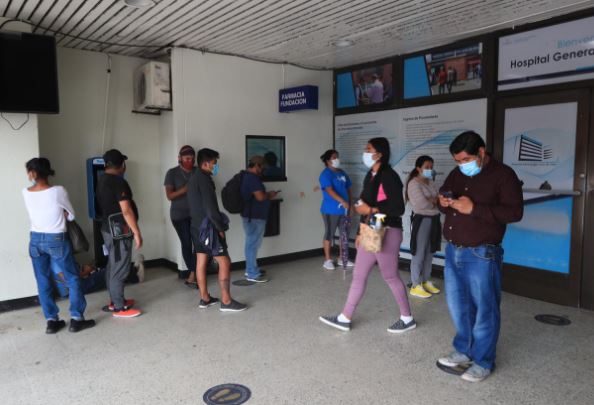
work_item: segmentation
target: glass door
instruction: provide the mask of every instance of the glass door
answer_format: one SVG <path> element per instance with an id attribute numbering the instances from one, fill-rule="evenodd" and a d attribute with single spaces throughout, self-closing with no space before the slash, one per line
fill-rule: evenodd
<path id="1" fill-rule="evenodd" d="M 560 304 L 578 306 L 580 298 L 584 223 L 586 165 L 589 118 L 590 94 L 589 90 L 579 90 L 526 96 L 502 98 L 496 102 L 494 147 L 496 156 L 515 170 L 523 185 L 524 197 L 524 218 L 518 223 L 509 225 L 503 243 L 504 253 L 504 289 L 515 293 Z"/>

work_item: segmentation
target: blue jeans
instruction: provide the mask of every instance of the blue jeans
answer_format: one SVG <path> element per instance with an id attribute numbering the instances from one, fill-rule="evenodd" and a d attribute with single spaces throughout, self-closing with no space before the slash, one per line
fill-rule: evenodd
<path id="1" fill-rule="evenodd" d="M 262 275 L 257 263 L 257 252 L 262 243 L 267 221 L 263 219 L 256 219 L 254 218 L 250 219 L 242 217 L 244 232 L 245 230 L 245 247 L 246 269 L 246 274 L 247 278 L 256 278 Z"/>
<path id="2" fill-rule="evenodd" d="M 84 319 L 84 312 L 86 308 L 86 301 L 81 289 L 78 270 L 72 254 L 71 244 L 66 233 L 60 233 L 54 234 L 31 232 L 30 237 L 29 252 L 32 262 L 37 283 L 39 298 L 45 318 L 49 320 L 58 320 L 59 309 L 54 300 L 54 291 L 53 274 L 62 273 L 69 291 L 70 309 L 71 318 L 78 320 Z"/>
<path id="3" fill-rule="evenodd" d="M 503 250 L 500 246 L 486 245 L 475 247 L 457 247 L 451 244 L 446 244 L 445 285 L 446 298 L 452 320 L 456 329 L 456 335 L 453 341 L 453 346 L 457 351 L 466 355 L 473 360 L 475 364 L 488 369 L 493 369 L 495 365 L 496 349 L 500 328 L 501 272 Z"/>

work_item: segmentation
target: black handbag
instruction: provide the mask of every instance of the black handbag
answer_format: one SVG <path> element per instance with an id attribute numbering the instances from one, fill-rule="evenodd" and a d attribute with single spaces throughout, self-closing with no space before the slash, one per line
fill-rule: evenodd
<path id="1" fill-rule="evenodd" d="M 82 230 L 80 226 L 74 221 L 67 221 L 67 232 L 72 245 L 73 253 L 87 252 L 89 249 L 89 243 Z"/>

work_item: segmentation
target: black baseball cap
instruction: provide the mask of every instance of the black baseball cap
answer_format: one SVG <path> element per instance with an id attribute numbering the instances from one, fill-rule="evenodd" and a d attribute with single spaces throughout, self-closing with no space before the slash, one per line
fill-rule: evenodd
<path id="1" fill-rule="evenodd" d="M 127 156 L 122 154 L 119 150 L 115 149 L 111 149 L 111 150 L 106 151 L 103 156 L 104 161 L 106 166 L 111 166 L 120 167 L 128 158 Z"/>

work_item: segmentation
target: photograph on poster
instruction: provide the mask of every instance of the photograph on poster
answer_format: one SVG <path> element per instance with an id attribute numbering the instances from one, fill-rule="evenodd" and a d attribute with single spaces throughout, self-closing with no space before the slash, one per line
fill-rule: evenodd
<path id="1" fill-rule="evenodd" d="M 573 189 L 577 118 L 578 106 L 576 102 L 566 103 L 506 109 L 504 127 L 504 163 L 513 168 L 523 185 L 524 195 L 524 216 L 520 222 L 508 226 L 503 245 L 505 252 L 504 261 L 511 264 L 568 274 L 569 268 L 573 198 L 563 194 Z"/>
<path id="2" fill-rule="evenodd" d="M 448 51 L 432 53 L 428 53 L 404 59 L 404 99 L 410 99 L 431 96 L 449 94 L 481 89 L 483 72 L 483 46 L 481 42 L 475 44 Z"/>
<path id="3" fill-rule="evenodd" d="M 336 108 L 353 108 L 374 105 L 387 105 L 391 104 L 394 98 L 393 73 L 393 66 L 391 62 L 385 64 L 339 73 L 336 75 Z"/>
<path id="4" fill-rule="evenodd" d="M 246 135 L 246 167 L 251 157 L 256 155 L 263 156 L 266 164 L 262 179 L 264 181 L 286 181 L 285 142 L 285 137 L 281 136 L 270 136 Z"/>

